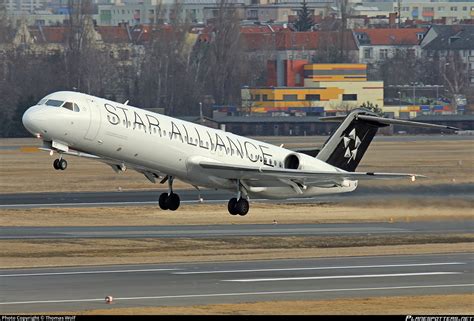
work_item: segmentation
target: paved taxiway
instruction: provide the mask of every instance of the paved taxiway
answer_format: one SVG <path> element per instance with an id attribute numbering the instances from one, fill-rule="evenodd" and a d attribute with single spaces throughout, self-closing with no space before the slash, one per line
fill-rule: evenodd
<path id="1" fill-rule="evenodd" d="M 0 194 L 0 209 L 52 207 L 83 207 L 106 206 L 126 206 L 157 205 L 158 197 L 165 187 L 161 186 L 160 190 L 149 190 L 114 192 L 81 192 L 45 193 Z M 307 199 L 284 200 L 285 203 L 292 202 L 316 203 L 323 202 L 343 202 L 349 200 L 365 200 L 369 198 L 377 198 L 378 200 L 398 198 L 411 199 L 423 199 L 429 197 L 440 197 L 453 199 L 474 200 L 474 184 L 469 183 L 461 184 L 446 184 L 415 186 L 385 187 L 375 187 L 359 186 L 357 190 L 351 193 L 330 195 Z M 226 191 L 205 189 L 199 192 L 205 203 L 224 203 L 236 195 Z M 175 190 L 180 196 L 183 203 L 192 203 L 198 201 L 198 192 L 194 190 Z M 257 200 L 265 202 L 282 202 L 282 200 Z"/>
<path id="2" fill-rule="evenodd" d="M 465 220 L 463 221 L 444 221 L 424 222 L 370 223 L 312 224 L 249 224 L 227 225 L 183 225 L 161 226 L 97 226 L 75 227 L 70 226 L 54 227 L 0 227 L 0 239 L 62 239 L 85 238 L 208 238 L 242 237 L 249 236 L 349 236 L 381 234 L 385 235 L 406 234 L 417 234 L 427 233 L 443 235 L 451 233 L 471 233 L 474 229 L 474 220 Z"/>
<path id="3" fill-rule="evenodd" d="M 474 253 L 455 254 L 355 257 L 257 261 L 174 264 L 150 264 L 118 266 L 59 268 L 11 269 L 0 270 L 1 285 L 0 313 L 10 313 L 51 311 L 72 311 L 86 309 L 182 305 L 248 302 L 275 300 L 306 300 L 373 296 L 474 293 Z M 114 296 L 115 305 L 107 305 L 103 301 L 106 295 Z"/>

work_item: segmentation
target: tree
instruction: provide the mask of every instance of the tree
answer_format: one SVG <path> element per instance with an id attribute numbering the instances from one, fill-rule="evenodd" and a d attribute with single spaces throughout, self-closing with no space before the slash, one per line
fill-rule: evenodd
<path id="1" fill-rule="evenodd" d="M 219 6 L 219 12 L 213 27 L 212 38 L 209 44 L 203 44 L 200 49 L 206 51 L 206 63 L 208 70 L 201 75 L 206 78 L 202 78 L 206 83 L 206 91 L 212 94 L 216 103 L 220 105 L 229 104 L 236 104 L 240 102 L 240 72 L 243 65 L 243 53 L 240 35 L 240 20 L 235 6 L 226 0 L 221 0 Z"/>
<path id="2" fill-rule="evenodd" d="M 464 93 L 467 89 L 469 85 L 468 69 L 466 65 L 460 56 L 459 52 L 451 52 L 446 58 L 445 60 L 442 60 L 440 71 L 444 81 L 446 87 L 450 95 L 453 100 L 456 95 Z"/>
<path id="3" fill-rule="evenodd" d="M 378 115 L 382 116 L 383 115 L 383 111 L 376 103 L 375 106 L 372 102 L 368 101 L 366 102 L 365 102 L 359 107 L 362 108 L 367 109 L 377 114 Z"/>
<path id="4" fill-rule="evenodd" d="M 182 115 L 192 113 L 192 108 L 196 109 L 196 93 L 201 87 L 197 84 L 192 64 L 192 44 L 195 40 L 188 32 L 189 26 L 187 22 L 182 19 L 182 7 L 177 0 L 171 8 L 172 15 L 170 17 L 173 23 L 169 25 L 161 23 L 159 18 L 147 31 L 150 40 L 144 43 L 144 54 L 136 74 L 133 98 L 142 106 L 146 108 L 164 108 L 166 113 L 170 115 Z M 156 7 L 156 13 L 157 17 L 163 16 L 162 7 Z"/>
<path id="5" fill-rule="evenodd" d="M 298 32 L 299 31 L 310 31 L 314 24 L 310 10 L 308 8 L 305 0 L 303 0 L 301 9 L 298 12 L 298 17 L 294 25 Z"/>
<path id="6" fill-rule="evenodd" d="M 337 5 L 340 11 L 341 15 L 341 23 L 339 27 L 339 52 L 340 62 L 344 61 L 347 56 L 346 43 L 345 33 L 347 28 L 348 4 L 348 0 L 337 0 Z"/>

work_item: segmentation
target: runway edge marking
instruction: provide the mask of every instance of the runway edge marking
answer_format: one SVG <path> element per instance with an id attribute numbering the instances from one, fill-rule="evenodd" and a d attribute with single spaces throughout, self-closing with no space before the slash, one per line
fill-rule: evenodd
<path id="1" fill-rule="evenodd" d="M 168 299 L 183 298 L 213 297 L 226 296 L 240 296 L 263 295 L 291 294 L 312 293 L 326 292 L 357 291 L 367 291 L 390 290 L 416 289 L 429 288 L 439 288 L 462 287 L 470 287 L 474 286 L 474 282 L 469 284 L 451 284 L 433 285 L 411 286 L 385 287 L 357 288 L 324 289 L 312 290 L 279 291 L 257 292 L 218 293 L 204 294 L 173 295 L 167 296 L 154 296 L 132 297 L 122 297 L 115 298 L 115 301 L 126 300 Z M 33 304 L 52 303 L 67 303 L 86 302 L 103 301 L 105 298 L 99 298 L 95 299 L 77 299 L 55 300 L 29 301 L 0 302 L 0 305 Z"/>
<path id="2" fill-rule="evenodd" d="M 294 271 L 317 270 L 344 269 L 350 269 L 373 268 L 408 267 L 428 266 L 451 265 L 458 265 L 467 264 L 464 262 L 441 262 L 439 263 L 430 263 L 408 264 L 399 264 L 377 265 L 370 265 L 340 266 L 317 267 L 297 268 L 292 268 L 270 269 L 257 269 L 235 270 L 227 270 L 205 271 L 190 271 L 174 272 L 171 274 L 180 275 L 207 274 L 234 273 L 259 272 Z"/>
<path id="3" fill-rule="evenodd" d="M 115 273 L 124 273 L 143 272 L 147 272 L 170 271 L 174 271 L 179 269 L 169 268 L 163 268 L 159 269 L 148 269 L 126 270 L 117 270 L 95 271 L 82 271 L 60 272 L 54 272 L 34 273 L 12 274 L 6 274 L 0 275 L 0 277 L 17 277 L 38 276 L 48 276 L 65 275 L 69 275 L 92 274 L 97 274 L 108 273 L 106 274 Z"/>

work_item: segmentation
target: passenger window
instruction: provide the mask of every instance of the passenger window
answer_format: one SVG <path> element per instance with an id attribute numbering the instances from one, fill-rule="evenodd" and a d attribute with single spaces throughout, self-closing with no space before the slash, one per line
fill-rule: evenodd
<path id="1" fill-rule="evenodd" d="M 65 102 L 57 100 L 49 99 L 48 101 L 47 99 L 46 105 L 55 107 L 59 107 Z"/>
<path id="2" fill-rule="evenodd" d="M 73 111 L 74 109 L 73 103 L 69 102 L 66 102 L 62 107 L 70 110 Z"/>

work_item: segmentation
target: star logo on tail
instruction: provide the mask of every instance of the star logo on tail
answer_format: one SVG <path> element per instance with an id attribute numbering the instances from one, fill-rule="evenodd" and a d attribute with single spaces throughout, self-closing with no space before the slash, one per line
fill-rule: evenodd
<path id="1" fill-rule="evenodd" d="M 345 152 L 344 157 L 349 159 L 348 160 L 348 164 L 351 160 L 356 159 L 357 155 L 358 148 L 362 142 L 356 134 L 356 132 L 355 127 L 348 135 L 343 137 L 343 140 Z"/>

